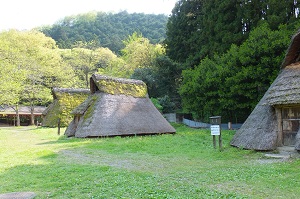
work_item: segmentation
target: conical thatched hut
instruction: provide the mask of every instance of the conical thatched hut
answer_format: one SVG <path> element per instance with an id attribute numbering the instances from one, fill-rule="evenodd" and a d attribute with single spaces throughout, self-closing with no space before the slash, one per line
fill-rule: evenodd
<path id="1" fill-rule="evenodd" d="M 90 87 L 92 95 L 80 105 L 71 112 L 74 114 L 74 119 L 67 128 L 65 135 L 79 137 L 98 137 L 131 135 L 152 134 L 175 133 L 175 129 L 169 124 L 156 108 L 148 97 L 146 84 L 139 80 L 134 80 L 119 78 L 115 78 L 93 74 L 90 80 Z"/>
<path id="2" fill-rule="evenodd" d="M 289 146 L 295 146 L 295 149 L 300 150 L 300 130 L 299 126 L 300 116 L 300 57 L 300 32 L 292 38 L 292 41 L 282 65 L 280 73 L 248 118 L 240 129 L 236 133 L 231 142 L 231 145 L 247 149 L 262 150 L 273 150 L 280 146 L 286 145 Z"/>
<path id="3" fill-rule="evenodd" d="M 60 119 L 61 126 L 66 126 L 71 122 L 73 118 L 71 114 L 71 111 L 84 101 L 89 95 L 91 90 L 87 89 L 63 88 L 53 88 L 52 91 L 53 98 L 53 102 L 49 105 L 43 113 L 43 117 L 42 126 L 53 127 L 57 127 L 58 125 L 58 119 Z"/>

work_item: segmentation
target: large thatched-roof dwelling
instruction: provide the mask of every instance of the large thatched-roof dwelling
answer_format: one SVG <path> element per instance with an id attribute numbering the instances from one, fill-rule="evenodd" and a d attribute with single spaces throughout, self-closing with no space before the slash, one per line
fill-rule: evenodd
<path id="1" fill-rule="evenodd" d="M 134 80 L 119 78 L 115 78 L 93 74 L 90 80 L 90 88 L 92 95 L 74 110 L 73 109 L 74 119 L 66 130 L 65 135 L 79 137 L 98 137 L 131 135 L 152 134 L 175 133 L 175 130 L 167 121 L 156 108 L 148 97 L 146 84 L 139 80 Z"/>
<path id="2" fill-rule="evenodd" d="M 88 97 L 90 93 L 90 89 L 66 88 L 54 88 L 52 89 L 53 101 L 47 108 L 43 113 L 43 117 L 42 126 L 53 127 L 57 127 L 58 125 L 58 121 L 60 118 L 60 122 L 61 126 L 66 126 L 71 122 L 73 118 L 71 114 L 71 111 L 80 104 Z"/>
<path id="3" fill-rule="evenodd" d="M 231 145 L 247 149 L 262 150 L 273 150 L 280 146 L 286 145 L 289 146 L 295 146 L 295 149 L 300 150 L 300 130 L 299 126 L 300 116 L 300 64 L 299 60 L 300 54 L 300 32 L 292 38 L 292 41 L 282 65 L 281 70 L 278 76 L 242 126 L 236 133 L 231 142 Z"/>

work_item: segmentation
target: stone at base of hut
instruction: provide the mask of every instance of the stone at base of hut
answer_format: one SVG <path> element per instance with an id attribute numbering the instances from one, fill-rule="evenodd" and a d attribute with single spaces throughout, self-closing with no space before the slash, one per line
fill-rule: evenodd
<path id="1" fill-rule="evenodd" d="M 33 192 L 12 192 L 14 193 L 10 193 L 0 194 L 0 199 L 32 199 L 36 197 L 36 194 Z"/>

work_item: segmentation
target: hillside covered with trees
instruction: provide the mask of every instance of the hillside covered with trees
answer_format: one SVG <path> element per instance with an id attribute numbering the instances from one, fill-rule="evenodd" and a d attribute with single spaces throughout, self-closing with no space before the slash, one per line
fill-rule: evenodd
<path id="1" fill-rule="evenodd" d="M 158 15 L 150 14 L 136 13 L 130 14 L 125 11 L 114 14 L 113 13 L 93 12 L 72 16 L 68 16 L 53 25 L 49 27 L 39 28 L 44 34 L 54 39 L 59 47 L 60 48 L 69 48 L 80 45 L 80 42 L 86 43 L 94 41 L 93 46 L 89 47 L 101 47 L 108 48 L 115 53 L 119 54 L 119 52 L 124 46 L 122 42 L 124 40 L 135 32 L 141 33 L 144 37 L 149 39 L 152 44 L 161 43 L 165 38 L 165 29 L 168 18 L 167 16 L 162 14 Z"/>

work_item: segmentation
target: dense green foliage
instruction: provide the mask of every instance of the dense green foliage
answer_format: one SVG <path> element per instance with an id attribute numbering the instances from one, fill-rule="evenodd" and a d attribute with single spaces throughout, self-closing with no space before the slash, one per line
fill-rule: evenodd
<path id="1" fill-rule="evenodd" d="M 23 104 L 31 106 L 32 110 L 35 105 L 43 105 L 50 101 L 51 99 L 50 89 L 54 87 L 73 86 L 73 80 L 75 80 L 73 69 L 64 63 L 56 46 L 54 40 L 37 31 L 20 32 L 18 31 L 13 30 L 0 33 L 0 63 L 1 67 L 0 98 L 0 104 L 15 107 L 16 112 L 18 113 L 18 105 Z M 19 118 L 16 123 L 19 125 Z"/>
<path id="2" fill-rule="evenodd" d="M 182 71 L 182 81 L 177 87 L 180 92 L 184 112 L 192 112 L 197 119 L 207 120 L 210 115 L 222 115 L 226 121 L 242 122 L 250 113 L 277 75 L 291 37 L 299 27 L 298 12 L 298 2 L 293 0 L 282 1 L 270 0 L 265 1 L 259 0 L 238 2 L 229 0 L 224 1 L 218 0 L 207 1 L 201 0 L 179 0 L 175 6 L 167 24 L 167 37 L 165 41 L 166 49 L 166 55 L 179 64 L 168 73 L 175 81 L 179 76 L 172 76 L 172 73 Z"/>
<path id="3" fill-rule="evenodd" d="M 57 136 L 57 129 L 37 128 L 0 128 L 0 193 L 24 191 L 31 191 L 36 193 L 38 198 L 57 198 L 61 199 L 78 198 L 177 198 L 283 198 L 299 198 L 299 160 L 293 159 L 286 161 L 266 158 L 263 153 L 243 150 L 230 147 L 229 142 L 235 131 L 223 131 L 223 144 L 225 149 L 221 152 L 213 148 L 209 130 L 192 129 L 182 126 L 176 126 L 176 135 L 167 135 L 136 137 L 120 137 L 97 139 L 70 139 L 63 136 Z"/>
<path id="4" fill-rule="evenodd" d="M 203 59 L 200 64 L 193 69 L 184 70 L 183 75 L 183 82 L 180 91 L 183 101 L 183 105 L 187 112 L 194 112 L 197 118 L 207 118 L 211 115 L 222 115 L 226 120 L 243 122 L 256 105 L 277 75 L 284 57 L 287 46 L 290 40 L 290 36 L 293 32 L 287 30 L 286 26 L 282 26 L 280 30 L 272 31 L 266 22 L 252 31 L 248 39 L 240 46 L 232 45 L 230 49 L 225 53 L 221 55 L 215 55 L 212 59 L 207 58 Z"/>
<path id="5" fill-rule="evenodd" d="M 120 50 L 124 47 L 122 41 L 135 32 L 139 32 L 145 37 L 149 39 L 151 43 L 155 44 L 163 41 L 165 37 L 165 28 L 168 18 L 164 15 L 160 15 L 137 13 L 130 14 L 125 11 L 114 14 L 112 13 L 94 12 L 73 16 L 69 16 L 58 22 L 50 27 L 45 27 L 41 29 L 41 31 L 55 40 L 60 48 L 71 48 L 76 45 L 80 41 L 85 42 L 96 41 L 93 47 L 106 47 L 118 54 Z"/>
<path id="6" fill-rule="evenodd" d="M 167 26 L 167 37 L 165 41 L 167 48 L 167 54 L 172 60 L 183 63 L 187 62 L 187 66 L 193 66 L 198 64 L 198 62 L 207 56 L 211 57 L 216 53 L 224 53 L 230 48 L 231 44 L 239 45 L 248 38 L 248 34 L 258 25 L 261 20 L 267 21 L 270 25 L 271 30 L 277 30 L 280 24 L 291 24 L 297 20 L 297 16 L 296 12 L 298 7 L 297 1 L 291 0 L 287 0 L 283 3 L 277 0 L 254 0 L 250 1 L 216 0 L 207 1 L 203 0 L 179 0 L 176 4 L 168 21 Z"/>

